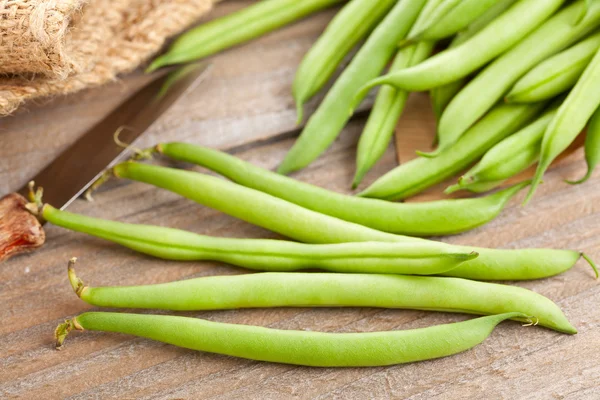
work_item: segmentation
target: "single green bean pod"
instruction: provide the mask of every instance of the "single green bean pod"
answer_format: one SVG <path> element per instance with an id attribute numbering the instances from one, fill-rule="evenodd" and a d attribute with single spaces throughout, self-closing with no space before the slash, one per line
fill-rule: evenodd
<path id="1" fill-rule="evenodd" d="M 358 196 L 393 200 L 407 198 L 451 177 L 463 170 L 477 160 L 491 148 L 502 140 L 516 132 L 536 117 L 545 105 L 541 103 L 513 105 L 501 104 L 493 109 L 462 136 L 453 147 L 442 152 L 436 158 L 419 158 L 412 160 L 397 167 L 380 178 L 364 191 Z"/>
<path id="2" fill-rule="evenodd" d="M 572 23 L 580 15 L 584 7 L 583 0 L 579 0 L 569 5 L 546 21 L 514 47 L 501 56 L 484 69 L 455 96 L 445 110 L 440 120 L 438 128 L 438 148 L 429 156 L 435 156 L 445 149 L 450 147 L 477 121 L 499 101 L 519 78 L 533 67 L 548 57 L 560 51 L 590 32 L 600 24 L 600 1 L 592 8 L 586 19 L 578 24 Z"/>
<path id="3" fill-rule="evenodd" d="M 434 242 L 408 243 L 372 242 L 325 244 L 306 244 L 280 240 L 224 238 L 205 236 L 181 230 L 157 226 L 124 223 L 99 219 L 62 211 L 45 204 L 41 210 L 40 216 L 46 221 L 58 226 L 75 231 L 84 233 L 120 244 L 133 250 L 159 258 L 180 261 L 205 260 L 219 261 L 250 269 L 264 271 L 292 271 L 317 268 L 333 272 L 357 273 L 430 274 L 437 274 L 449 271 L 463 262 L 476 257 L 477 253 L 453 253 L 453 248 L 442 248 Z"/>
<path id="4" fill-rule="evenodd" d="M 321 89 L 332 76 L 346 55 L 373 30 L 396 2 L 396 0 L 383 0 L 379 1 L 365 0 L 352 0 L 339 11 L 329 24 L 326 29 L 302 60 L 297 70 L 292 89 L 297 108 L 298 124 L 303 121 L 303 105 Z"/>
<path id="5" fill-rule="evenodd" d="M 314 211 L 385 232 L 415 236 L 435 236 L 459 233 L 482 225 L 497 217 L 513 196 L 526 185 L 520 184 L 489 196 L 472 199 L 452 199 L 427 202 L 395 203 L 374 199 L 369 199 L 341 194 L 268 171 L 225 153 L 205 147 L 186 143 L 173 142 L 156 145 L 158 152 L 173 159 L 202 166 L 220 174 L 237 183 L 269 194 Z"/>
<path id="6" fill-rule="evenodd" d="M 528 315 L 535 315 L 540 325 L 565 333 L 573 334 L 577 333 L 558 306 L 549 299 L 537 293 L 520 287 L 453 278 L 366 274 L 294 273 L 260 273 L 231 276 L 212 276 L 167 283 L 139 286 L 97 287 L 87 286 L 76 276 L 72 258 L 68 271 L 70 283 L 78 296 L 87 303 L 98 307 L 155 309 L 181 311 L 238 309 L 244 308 L 301 307 L 373 307 L 411 309 L 490 315 L 518 311 Z"/>
<path id="7" fill-rule="evenodd" d="M 262 0 L 235 13 L 210 21 L 190 30 L 178 37 L 165 54 L 155 59 L 148 68 L 147 73 L 164 66 L 191 62 L 214 54 L 225 49 L 244 43 L 303 18 L 311 14 L 342 2 L 344 0 Z"/>
<path id="8" fill-rule="evenodd" d="M 366 174 L 384 154 L 393 136 L 395 127 L 404 109 L 409 93 L 403 90 L 398 90 L 392 87 L 382 87 L 377 95 L 372 109 L 364 129 L 360 137 L 357 148 L 356 165 L 356 171 L 352 187 L 356 189 Z M 419 63 L 431 55 L 435 42 L 423 42 L 405 47 L 399 50 L 391 66 L 390 71 L 402 69 Z M 424 25 L 440 7 L 442 0 L 429 0 L 411 30 L 412 32 Z"/>
<path id="9" fill-rule="evenodd" d="M 600 50 L 599 50 L 561 106 L 545 132 L 542 142 L 540 161 L 529 192 L 525 200 L 525 204 L 530 201 L 545 172 L 555 158 L 567 148 L 584 128 L 600 105 L 600 58 Z"/>
<path id="10" fill-rule="evenodd" d="M 357 99 L 361 98 L 372 88 L 379 85 L 389 85 L 406 90 L 417 91 L 427 90 L 456 81 L 469 75 L 512 47 L 554 13 L 566 0 L 529 0 L 527 1 L 518 1 L 479 32 L 459 46 L 444 51 L 414 67 L 398 71 L 370 81 L 358 91 Z"/>
<path id="11" fill-rule="evenodd" d="M 403 0 L 397 2 L 392 9 L 375 29 L 331 88 L 316 111 L 310 118 L 299 137 L 279 167 L 278 172 L 282 174 L 287 174 L 305 167 L 325 151 L 340 133 L 351 116 L 351 105 L 354 95 L 362 85 L 379 75 L 397 51 L 397 44 L 407 33 L 425 4 L 426 0 Z"/>
<path id="12" fill-rule="evenodd" d="M 390 234 L 321 214 L 267 194 L 210 176 L 198 173 L 131 162 L 116 165 L 112 171 L 115 176 L 147 183 L 166 189 L 199 203 L 216 209 L 251 223 L 300 241 L 312 243 L 339 243 L 372 241 L 422 243 L 423 239 Z M 580 257 L 580 252 L 565 250 L 537 249 L 500 250 L 452 245 L 433 241 L 425 241 L 431 245 L 438 245 L 441 249 L 450 248 L 455 252 L 476 251 L 480 255 L 443 274 L 451 276 L 482 280 L 514 280 L 535 279 L 555 275 L 571 268 Z"/>
<path id="13" fill-rule="evenodd" d="M 545 100 L 551 98 L 572 88 L 575 84 L 600 47 L 600 32 L 598 32 L 588 38 L 544 61 L 524 75 L 513 87 L 505 98 L 506 102 L 536 102 Z"/>
<path id="14" fill-rule="evenodd" d="M 430 24 L 413 35 L 409 35 L 409 40 L 414 41 L 436 41 L 450 37 L 462 31 L 504 0 L 460 0 L 458 1 L 446 1 L 445 7 L 441 7 L 437 16 L 432 20 Z"/>
<path id="15" fill-rule="evenodd" d="M 585 142 L 585 157 L 587 165 L 587 172 L 581 179 L 574 181 L 567 181 L 567 183 L 576 184 L 581 184 L 588 180 L 591 176 L 596 166 L 600 160 L 600 108 L 598 108 L 590 120 L 587 131 Z"/>
<path id="16" fill-rule="evenodd" d="M 327 333 L 307 331 L 282 330 L 253 326 L 222 323 L 187 317 L 100 312 L 88 312 L 79 315 L 58 326 L 55 331 L 57 349 L 61 348 L 66 337 L 73 329 L 122 333 L 151 339 L 189 349 L 255 360 L 316 367 L 367 367 L 391 365 L 440 358 L 465 351 L 483 342 L 500 322 L 513 318 L 529 318 L 534 322 L 536 317 L 529 317 L 524 314 L 515 312 L 477 318 L 461 322 L 411 330 L 361 333 Z"/>
<path id="17" fill-rule="evenodd" d="M 515 0 L 500 0 L 493 6 L 468 25 L 466 29 L 455 36 L 448 48 L 454 48 L 465 42 L 484 28 L 514 4 Z M 434 114 L 438 123 L 444 110 L 464 85 L 466 80 L 464 77 L 453 82 L 431 89 L 430 93 Z"/>
<path id="18" fill-rule="evenodd" d="M 445 192 L 450 193 L 462 189 L 477 192 L 481 190 L 488 190 L 501 184 L 506 180 L 532 166 L 539 158 L 542 138 L 547 127 L 556 114 L 557 110 L 553 108 L 538 119 L 516 133 L 503 140 L 488 151 L 479 162 L 459 179 L 457 184 L 447 188 Z"/>

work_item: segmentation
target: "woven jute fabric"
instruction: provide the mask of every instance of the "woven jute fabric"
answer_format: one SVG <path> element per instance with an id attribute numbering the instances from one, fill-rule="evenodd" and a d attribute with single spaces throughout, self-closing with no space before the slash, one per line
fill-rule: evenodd
<path id="1" fill-rule="evenodd" d="M 116 75 L 132 71 L 147 60 L 162 47 L 166 39 L 182 31 L 211 9 L 216 0 L 0 0 L 0 115 L 10 114 L 24 102 L 31 99 L 72 93 L 88 87 L 100 85 L 115 79 Z"/>

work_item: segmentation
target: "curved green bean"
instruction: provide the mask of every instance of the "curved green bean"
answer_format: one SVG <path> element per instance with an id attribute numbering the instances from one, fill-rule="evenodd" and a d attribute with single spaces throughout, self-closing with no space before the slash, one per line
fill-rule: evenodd
<path id="1" fill-rule="evenodd" d="M 477 257 L 476 253 L 454 253 L 451 248 L 443 249 L 434 242 L 410 243 L 369 242 L 328 244 L 307 244 L 278 240 L 226 238 L 211 237 L 180 230 L 157 226 L 123 223 L 84 216 L 56 209 L 46 204 L 42 209 L 40 214 L 44 220 L 58 226 L 108 240 L 139 252 L 160 258 L 179 261 L 206 260 L 219 261 L 246 268 L 263 271 L 293 271 L 316 268 L 334 272 L 358 273 L 425 274 L 436 274 L 449 271 L 465 261 Z"/>
<path id="2" fill-rule="evenodd" d="M 300 241 L 314 243 L 333 243 L 373 241 L 421 243 L 424 239 L 390 234 L 315 212 L 261 192 L 203 174 L 131 162 L 126 162 L 113 167 L 114 176 L 147 183 L 166 189 L 206 206 L 211 207 L 251 223 Z M 571 268 L 580 257 L 580 253 L 574 251 L 542 249 L 498 250 L 450 245 L 445 243 L 427 241 L 430 245 L 436 244 L 442 248 L 451 248 L 453 252 L 467 252 L 476 251 L 480 256 L 444 274 L 451 276 L 482 280 L 511 280 L 534 279 L 555 275 Z"/>
<path id="3" fill-rule="evenodd" d="M 536 102 L 551 98 L 572 88 L 575 84 L 597 51 L 600 47 L 600 31 L 568 49 L 545 60 L 522 77 L 513 87 L 505 98 L 506 102 Z"/>
<path id="4" fill-rule="evenodd" d="M 158 57 L 151 63 L 146 72 L 150 72 L 164 66 L 189 62 L 209 56 L 223 50 L 249 41 L 316 12 L 342 2 L 344 0 L 262 0 L 239 11 L 200 25 L 179 36 L 168 49 L 167 53 Z"/>
<path id="5" fill-rule="evenodd" d="M 574 181 L 567 181 L 567 183 L 576 184 L 581 184 L 588 180 L 591 176 L 596 166 L 600 160 L 600 108 L 598 108 L 590 120 L 587 130 L 585 142 L 585 157 L 587 165 L 587 172 L 581 179 Z"/>
<path id="6" fill-rule="evenodd" d="M 557 114 L 548 127 L 542 141 L 540 160 L 530 189 L 524 203 L 525 204 L 531 200 L 545 172 L 553 160 L 569 146 L 583 129 L 600 105 L 600 58 L 600 50 L 599 50 L 561 106 L 558 110 Z"/>
<path id="7" fill-rule="evenodd" d="M 358 92 L 357 99 L 361 97 L 372 88 L 379 85 L 389 85 L 406 90 L 417 91 L 427 90 L 456 81 L 467 76 L 512 47 L 525 36 L 550 16 L 563 4 L 565 0 L 532 0 L 528 1 L 519 1 L 491 22 L 478 33 L 459 46 L 444 51 L 416 66 L 402 70 L 374 79 L 361 88 Z"/>
<path id="8" fill-rule="evenodd" d="M 384 0 L 380 1 L 364 0 L 352 0 L 343 7 L 330 22 L 326 29 L 305 56 L 299 66 L 292 87 L 293 95 L 296 103 L 298 119 L 297 124 L 301 123 L 303 119 L 303 104 L 316 94 L 327 82 L 331 77 L 344 58 L 356 44 L 366 37 L 387 13 L 396 2 L 396 0 Z"/>
<path id="9" fill-rule="evenodd" d="M 438 149 L 429 155 L 436 155 L 453 145 L 464 133 L 492 107 L 500 100 L 518 79 L 529 70 L 543 60 L 561 50 L 592 30 L 600 24 L 600 1 L 590 12 L 584 21 L 574 26 L 573 21 L 579 16 L 584 8 L 583 0 L 579 0 L 568 6 L 553 16 L 514 47 L 494 61 L 482 71 L 457 94 L 446 108 L 440 120 L 438 128 Z"/>
<path id="10" fill-rule="evenodd" d="M 466 168 L 482 156 L 487 150 L 525 125 L 539 114 L 544 105 L 540 103 L 512 105 L 499 104 L 465 133 L 453 147 L 442 152 L 436 158 L 426 158 L 422 157 L 412 160 L 397 167 L 380 178 L 358 196 L 391 200 L 407 198 L 449 178 Z"/>
<path id="11" fill-rule="evenodd" d="M 461 322 L 418 329 L 399 331 L 359 333 L 327 333 L 308 331 L 280 330 L 254 326 L 222 323 L 186 317 L 100 312 L 88 312 L 79 315 L 58 326 L 55 332 L 56 346 L 59 350 L 71 330 L 84 330 L 118 332 L 151 339 L 189 349 L 227 355 L 255 360 L 318 367 L 362 367 L 392 365 L 444 357 L 465 351 L 484 341 L 501 321 L 513 318 L 529 318 L 521 313 L 509 313 L 477 318 Z"/>
<path id="12" fill-rule="evenodd" d="M 428 202 L 396 203 L 345 195 L 292 179 L 255 166 L 238 158 L 216 150 L 192 144 L 174 142 L 156 145 L 157 152 L 176 160 L 191 163 L 205 167 L 226 177 L 241 185 L 264 192 L 311 210 L 382 231 L 417 236 L 445 235 L 459 233 L 483 225 L 497 216 L 513 196 L 525 186 L 520 185 L 501 191 L 489 196 L 472 199 L 443 200 Z"/>
<path id="13" fill-rule="evenodd" d="M 465 30 L 457 34 L 452 41 L 449 48 L 454 48 L 465 42 L 484 28 L 514 4 L 516 0 L 500 0 L 470 24 L 469 24 Z M 453 82 L 431 89 L 430 93 L 434 114 L 438 123 L 443 112 L 450 102 L 465 84 L 466 79 L 462 78 Z"/>
<path id="14" fill-rule="evenodd" d="M 393 136 L 395 127 L 404 109 L 409 93 L 403 90 L 398 90 L 392 87 L 387 86 L 381 88 L 377 95 L 372 109 L 364 129 L 360 137 L 357 148 L 356 165 L 356 170 L 352 185 L 353 189 L 358 186 L 366 174 L 384 154 Z M 432 53 L 435 44 L 431 42 L 423 42 L 405 47 L 399 50 L 391 66 L 390 71 L 402 69 L 420 63 Z M 421 28 L 431 18 L 433 13 L 439 9 L 443 0 L 429 0 L 412 28 L 411 32 Z"/>
<path id="15" fill-rule="evenodd" d="M 397 44 L 406 34 L 414 22 L 425 3 L 425 0 L 403 0 L 398 2 L 375 29 L 343 72 L 333 85 L 316 111 L 309 119 L 301 134 L 279 167 L 278 172 L 282 174 L 287 174 L 305 167 L 326 150 L 339 134 L 351 116 L 349 110 L 354 95 L 362 85 L 379 74 L 397 51 Z"/>
<path id="16" fill-rule="evenodd" d="M 478 163 L 460 178 L 457 184 L 449 187 L 445 193 L 451 193 L 459 189 L 471 190 L 477 192 L 481 189 L 488 190 L 501 184 L 506 180 L 533 165 L 539 158 L 542 138 L 546 129 L 556 114 L 557 110 L 553 108 L 541 117 L 518 132 L 501 141 L 487 152 Z"/>
<path id="17" fill-rule="evenodd" d="M 464 30 L 471 24 L 476 21 L 503 0 L 464 0 L 462 1 L 456 1 L 447 9 L 440 10 L 440 14 L 425 28 L 413 35 L 409 35 L 409 40 L 416 41 L 421 41 L 425 40 L 432 41 L 437 41 L 454 35 Z"/>
<path id="18" fill-rule="evenodd" d="M 101 287 L 91 287 L 84 284 L 75 274 L 72 260 L 69 266 L 69 279 L 74 290 L 81 299 L 94 306 L 114 308 L 137 308 L 181 311 L 284 307 L 372 307 L 412 309 L 490 315 L 518 311 L 528 315 L 535 315 L 540 325 L 565 333 L 574 334 L 578 331 L 572 326 L 558 306 L 549 299 L 537 293 L 520 287 L 452 278 L 404 276 L 400 275 L 305 273 L 260 273 L 231 276 L 212 276 L 167 283 L 141 286 Z"/>

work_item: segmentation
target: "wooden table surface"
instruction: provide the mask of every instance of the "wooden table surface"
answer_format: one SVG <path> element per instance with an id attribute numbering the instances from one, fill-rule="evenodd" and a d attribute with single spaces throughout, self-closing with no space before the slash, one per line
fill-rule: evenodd
<path id="1" fill-rule="evenodd" d="M 118 334 L 73 332 L 60 353 L 53 348 L 53 329 L 64 319 L 93 308 L 76 297 L 67 281 L 66 266 L 68 258 L 78 256 L 78 275 L 90 285 L 128 285 L 164 282 L 201 276 L 244 273 L 242 269 L 211 262 L 173 263 L 145 257 L 110 243 L 47 225 L 47 244 L 35 253 L 11 259 L 0 267 L 0 398 L 117 398 L 121 399 L 240 398 L 400 398 L 425 399 L 475 398 L 498 399 L 600 399 L 600 288 L 590 268 L 582 261 L 559 277 L 517 284 L 536 291 L 556 301 L 579 331 L 574 337 L 535 327 L 526 328 L 512 322 L 502 323 L 482 345 L 456 356 L 426 362 L 382 368 L 319 369 L 265 363 L 185 350 L 148 340 Z M 299 61 L 334 13 L 329 10 L 250 44 L 214 57 L 211 78 L 166 114 L 140 141 L 139 147 L 169 140 L 184 140 L 234 152 L 239 157 L 266 168 L 275 168 L 292 144 L 297 132 L 290 86 Z M 447 242 L 501 248 L 545 247 L 582 249 L 600 261 L 600 174 L 582 186 L 568 186 L 562 179 L 578 177 L 586 171 L 581 150 L 551 169 L 533 202 L 526 208 L 520 207 L 521 193 L 494 222 L 468 233 L 442 239 Z M 138 80 L 130 77 L 107 87 L 44 104 L 32 105 L 14 116 L 0 120 L 0 195 L 16 189 L 73 141 L 81 133 L 125 97 Z M 102 188 L 93 204 L 78 199 L 68 210 L 93 216 L 129 222 L 164 225 L 216 236 L 245 237 L 277 237 L 272 233 L 144 184 L 115 181 Z M 266 326 L 274 328 L 345 332 L 407 329 L 467 319 L 462 315 L 403 310 L 286 308 L 280 309 L 179 313 L 218 321 Z M 365 118 L 357 116 L 328 152 L 295 178 L 348 194 L 354 166 L 355 146 Z M 413 154 L 412 144 L 426 144 L 433 128 L 425 95 L 412 96 L 409 109 L 399 128 L 400 158 Z M 368 178 L 366 184 L 396 165 L 396 153 L 392 146 Z M 248 2 L 232 0 L 219 6 L 212 16 L 228 12 Z"/>

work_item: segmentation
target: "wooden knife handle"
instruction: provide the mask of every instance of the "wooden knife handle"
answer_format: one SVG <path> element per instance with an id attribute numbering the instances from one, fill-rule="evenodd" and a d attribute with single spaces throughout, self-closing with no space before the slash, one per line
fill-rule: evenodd
<path id="1" fill-rule="evenodd" d="M 45 238 L 45 233 L 41 224 L 35 216 L 27 210 L 26 206 L 28 202 L 24 197 L 16 193 L 11 193 L 0 199 L 0 263 L 5 260 L 15 255 L 33 250 L 43 245 Z"/>

